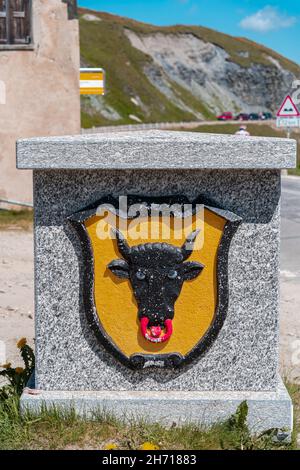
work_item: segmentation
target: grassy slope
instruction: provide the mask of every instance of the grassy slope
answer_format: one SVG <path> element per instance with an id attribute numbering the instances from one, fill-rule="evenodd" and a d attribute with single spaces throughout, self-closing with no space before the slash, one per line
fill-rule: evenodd
<path id="1" fill-rule="evenodd" d="M 201 125 L 194 129 L 190 129 L 193 131 L 206 133 L 227 134 L 233 134 L 237 131 L 241 124 L 239 121 L 235 123 L 221 124 L 215 124 Z M 284 131 L 275 129 L 270 126 L 271 125 L 265 124 L 247 124 L 247 129 L 252 136 L 271 137 L 286 137 L 286 133 Z M 293 134 L 292 136 L 294 139 L 295 137 Z"/>
<path id="2" fill-rule="evenodd" d="M 132 30 L 138 33 L 146 34 L 158 32 L 167 34 L 174 33 L 190 33 L 203 40 L 214 44 L 226 50 L 230 56 L 230 60 L 242 66 L 248 67 L 253 63 L 259 63 L 265 65 L 272 65 L 266 56 L 269 55 L 275 59 L 285 68 L 296 74 L 299 74 L 300 68 L 297 64 L 289 60 L 272 50 L 266 47 L 245 38 L 240 38 L 232 36 L 207 28 L 199 26 L 192 26 L 178 25 L 163 27 L 140 22 L 130 19 L 102 12 L 97 12 L 93 11 L 92 14 L 99 17 L 103 20 Z M 247 52 L 250 55 L 247 57 L 242 57 L 239 53 L 243 53 Z M 80 9 L 80 14 L 87 12 L 91 13 L 91 11 L 84 9 Z"/>
<path id="3" fill-rule="evenodd" d="M 33 218 L 33 211 L 29 209 L 27 210 L 22 210 L 18 211 L 10 210 L 0 210 L 0 230 L 10 230 L 15 229 L 32 230 Z"/>
<path id="4" fill-rule="evenodd" d="M 121 117 L 120 121 L 115 121 L 114 124 L 133 123 L 128 115 L 133 114 L 145 122 L 174 121 L 187 121 L 194 120 L 194 116 L 190 113 L 181 110 L 156 89 L 148 80 L 143 71 L 144 66 L 151 63 L 152 58 L 132 47 L 130 41 L 124 33 L 124 28 L 130 29 L 138 33 L 147 34 L 155 32 L 180 34 L 181 33 L 190 33 L 205 41 L 213 43 L 225 49 L 230 56 L 230 60 L 246 68 L 254 63 L 270 66 L 274 66 L 267 58 L 268 54 L 278 61 L 283 67 L 296 75 L 300 74 L 300 67 L 294 63 L 265 47 L 243 38 L 236 38 L 204 27 L 179 25 L 167 27 L 160 27 L 138 22 L 130 19 L 84 9 L 79 9 L 80 17 L 85 13 L 90 13 L 101 18 L 101 22 L 93 22 L 80 19 L 80 35 L 82 63 L 86 65 L 103 67 L 107 73 L 107 95 L 104 101 L 117 110 Z M 205 118 L 211 118 L 212 114 L 203 104 L 184 89 L 177 84 L 172 88 L 174 93 L 191 107 L 197 111 L 201 112 Z M 99 115 L 99 113 L 91 113 L 87 98 L 82 98 L 82 124 L 84 128 L 112 123 Z M 139 96 L 148 109 L 147 113 L 143 111 L 132 103 L 129 98 Z M 242 57 L 241 53 L 247 53 L 249 57 Z"/>
<path id="5" fill-rule="evenodd" d="M 100 23 L 87 21 L 80 19 L 80 31 L 81 53 L 84 63 L 93 66 L 102 66 L 106 71 L 107 87 L 108 91 L 105 99 L 106 103 L 116 109 L 123 118 L 119 121 L 114 122 L 114 124 L 132 122 L 128 117 L 131 113 L 145 122 L 168 121 L 189 121 L 194 120 L 194 115 L 181 110 L 174 105 L 150 83 L 143 72 L 143 67 L 152 61 L 149 57 L 131 46 L 128 38 L 124 33 L 122 26 L 116 23 L 104 21 Z M 85 107 L 85 99 L 83 99 L 82 127 L 88 127 L 100 125 L 111 124 L 98 114 L 91 115 L 84 111 Z M 147 116 L 131 102 L 130 98 L 138 95 L 148 109 Z M 193 107 L 210 117 L 209 113 L 200 103 L 196 103 L 192 96 L 182 88 L 182 94 L 188 95 L 188 99 L 194 101 Z"/>

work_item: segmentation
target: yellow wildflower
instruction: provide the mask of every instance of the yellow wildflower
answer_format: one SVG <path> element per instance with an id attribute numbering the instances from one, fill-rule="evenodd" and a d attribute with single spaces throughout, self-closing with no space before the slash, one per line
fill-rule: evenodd
<path id="1" fill-rule="evenodd" d="M 104 448 L 104 450 L 115 450 L 117 449 L 117 445 L 114 443 L 107 443 Z"/>
<path id="2" fill-rule="evenodd" d="M 142 450 L 159 450 L 159 447 L 153 443 L 149 442 L 146 442 L 142 444 L 140 448 Z"/>
<path id="3" fill-rule="evenodd" d="M 18 341 L 17 346 L 20 350 L 21 349 L 25 346 L 27 342 L 26 338 L 22 338 Z"/>
<path id="4" fill-rule="evenodd" d="M 0 366 L 3 367 L 1 368 L 7 369 L 11 368 L 11 363 L 6 363 Z"/>
<path id="5" fill-rule="evenodd" d="M 15 370 L 16 373 L 18 374 L 22 374 L 24 371 L 25 370 L 21 367 L 17 367 Z"/>

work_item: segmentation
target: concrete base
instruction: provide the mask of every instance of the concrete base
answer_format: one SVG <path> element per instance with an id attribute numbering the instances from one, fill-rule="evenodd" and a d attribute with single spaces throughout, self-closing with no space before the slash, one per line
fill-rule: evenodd
<path id="1" fill-rule="evenodd" d="M 227 392 L 215 391 L 194 392 L 178 391 L 166 392 L 156 391 L 42 391 L 37 395 L 32 395 L 25 390 L 21 398 L 21 412 L 28 410 L 37 414 L 43 405 L 49 409 L 53 407 L 64 410 L 73 409 L 80 415 L 92 419 L 94 413 L 104 411 L 123 419 L 142 418 L 152 422 L 158 422 L 168 425 L 173 423 L 182 424 L 191 422 L 207 426 L 217 422 L 224 421 L 234 413 L 241 402 L 246 400 L 249 406 L 248 425 L 253 435 L 272 428 L 278 428 L 280 431 L 278 439 L 289 441 L 293 425 L 293 407 L 292 402 L 284 385 L 280 383 L 276 392 L 243 392 L 231 391 Z"/>

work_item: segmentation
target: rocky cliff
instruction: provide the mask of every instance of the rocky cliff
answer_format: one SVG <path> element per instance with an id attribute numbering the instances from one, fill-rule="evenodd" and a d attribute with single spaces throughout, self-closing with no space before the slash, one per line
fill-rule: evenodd
<path id="1" fill-rule="evenodd" d="M 80 9 L 81 57 L 82 65 L 103 67 L 106 71 L 107 81 L 107 93 L 105 97 L 83 97 L 82 102 L 83 126 L 88 127 L 94 125 L 143 122 L 209 119 L 223 110 L 236 112 L 275 111 L 286 93 L 291 90 L 292 81 L 300 76 L 300 67 L 272 50 L 243 38 L 237 38 L 198 26 L 186 26 L 158 27 L 103 13 Z"/>

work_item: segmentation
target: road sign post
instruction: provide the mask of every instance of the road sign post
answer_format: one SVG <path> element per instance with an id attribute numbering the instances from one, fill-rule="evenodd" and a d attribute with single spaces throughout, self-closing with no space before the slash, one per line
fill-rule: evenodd
<path id="1" fill-rule="evenodd" d="M 287 137 L 290 138 L 291 128 L 300 127 L 300 113 L 296 105 L 290 95 L 287 95 L 284 100 L 277 114 L 276 124 L 278 128 L 285 128 L 287 131 Z"/>

